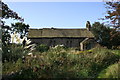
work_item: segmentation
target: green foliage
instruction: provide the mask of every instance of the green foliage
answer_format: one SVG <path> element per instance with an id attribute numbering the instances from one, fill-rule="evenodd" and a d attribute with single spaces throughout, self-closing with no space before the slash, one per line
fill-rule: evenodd
<path id="1" fill-rule="evenodd" d="M 2 17 L 0 18 L 5 19 L 9 19 L 9 18 L 22 21 L 24 20 L 20 17 L 19 16 L 18 14 L 9 8 L 7 4 L 6 4 L 1 1 L 0 0 L 0 5 L 2 5 L 2 9 L 1 7 L 0 10 L 2 13 Z M 11 29 L 10 26 L 6 25 L 5 26 L 5 21 L 2 20 L 1 22 L 2 32 L 2 44 L 6 46 L 6 45 L 10 43 L 10 37 L 11 39 L 10 34 Z"/>
<path id="2" fill-rule="evenodd" d="M 5 61 L 13 61 L 13 62 L 18 60 L 18 59 L 23 57 L 24 56 L 25 56 L 28 51 L 24 50 L 22 46 L 23 45 L 12 44 L 11 45 L 5 46 L 2 47 L 3 52 L 2 55 L 2 59 L 3 63 Z"/>
<path id="3" fill-rule="evenodd" d="M 43 44 L 41 44 L 37 46 L 36 49 L 36 50 L 41 52 L 48 51 L 49 47 Z"/>
<path id="4" fill-rule="evenodd" d="M 4 30 L 3 28 L 2 33 L 2 44 L 5 46 L 10 43 L 10 39 L 11 37 L 9 32 L 9 28 L 8 30 Z"/>
<path id="5" fill-rule="evenodd" d="M 107 67 L 106 69 L 102 70 L 98 76 L 98 78 L 120 78 L 119 71 L 119 66 L 120 68 L 119 63 L 114 63 L 116 64 L 113 64 Z"/>
<path id="6" fill-rule="evenodd" d="M 34 71 L 30 68 L 26 69 L 22 68 L 24 69 L 20 69 L 22 70 L 14 74 L 9 76 L 8 79 L 14 79 L 12 80 L 17 79 L 36 79 L 37 75 L 35 72 L 32 72 Z"/>
<path id="7" fill-rule="evenodd" d="M 22 37 L 27 36 L 28 30 L 30 26 L 25 24 L 26 23 L 18 22 L 14 24 L 10 24 L 12 25 L 11 29 L 12 27 L 12 33 L 17 32 L 15 33 L 19 33 L 21 38 L 24 38 Z"/>
<path id="8" fill-rule="evenodd" d="M 19 15 L 8 7 L 8 5 L 0 1 L 0 5 L 2 5 L 2 9 L 1 7 L 0 11 L 2 11 L 2 18 L 1 16 L 2 19 L 1 23 L 2 31 L 2 42 L 3 46 L 6 46 L 10 44 L 11 34 L 12 33 L 16 32 L 19 33 L 21 38 L 22 38 L 27 35 L 29 27 L 29 25 L 24 24 L 23 21 L 24 21 L 22 17 L 19 17 Z M 3 19 L 11 19 L 9 18 L 16 20 L 22 21 L 23 22 L 18 22 L 14 24 L 10 25 L 13 27 L 11 27 L 7 25 L 5 25 L 5 21 L 3 21 Z"/>
<path id="9" fill-rule="evenodd" d="M 8 62 L 4 62 L 3 67 L 3 72 L 4 70 L 3 75 L 8 74 L 6 75 L 11 74 L 17 72 L 23 67 L 23 64 L 21 59 L 19 59 L 15 62 L 9 61 L 10 62 L 6 61 Z"/>
<path id="10" fill-rule="evenodd" d="M 109 34 L 108 36 L 110 37 L 109 41 L 107 42 L 110 42 L 110 46 L 106 46 L 109 48 L 112 48 L 112 46 L 116 46 L 113 48 L 117 48 L 115 47 L 120 46 L 120 2 L 118 1 L 113 1 L 115 0 L 111 1 L 107 1 L 105 4 L 106 6 L 104 7 L 108 10 L 106 11 L 107 13 L 105 17 L 105 18 L 102 19 L 105 20 L 105 23 L 107 19 L 108 21 L 107 22 L 110 28 L 112 28 L 112 29 Z"/>
<path id="11" fill-rule="evenodd" d="M 99 23 L 100 22 L 95 22 L 92 26 L 92 32 L 95 36 L 96 40 L 103 46 L 108 46 L 110 43 L 110 28 L 109 28 L 104 25 Z"/>
<path id="12" fill-rule="evenodd" d="M 120 44 L 120 38 L 119 40 L 120 36 L 120 35 L 113 36 L 115 35 L 112 34 L 117 33 L 117 31 L 113 31 L 113 29 L 111 29 L 103 24 L 98 23 L 100 22 L 96 22 L 92 25 L 92 29 L 91 29 L 93 34 L 94 34 L 95 37 L 97 41 L 100 45 L 105 46 L 110 49 L 112 49 L 113 46 L 119 46 Z"/>
<path id="13" fill-rule="evenodd" d="M 17 20 L 22 20 L 22 18 L 18 16 L 18 14 L 9 8 L 8 5 L 0 1 L 0 3 L 2 6 L 2 18 L 9 19 L 7 18 L 19 19 Z"/>
<path id="14" fill-rule="evenodd" d="M 85 51 L 83 51 L 78 54 L 76 54 L 76 52 L 74 49 L 70 48 L 65 48 L 61 46 L 57 46 L 59 47 L 53 47 L 48 50 L 49 51 L 42 52 L 45 54 L 41 54 L 41 52 L 37 52 L 37 51 L 33 53 L 33 56 L 29 56 L 27 55 L 25 56 L 25 60 L 23 63 L 22 59 L 19 59 L 15 62 L 11 62 L 11 61 L 3 63 L 3 75 L 8 75 L 3 77 L 15 79 L 16 78 L 22 78 L 20 79 L 28 78 L 32 79 L 37 78 L 97 78 L 101 71 L 107 68 L 108 66 L 113 64 L 119 61 L 120 56 L 118 55 L 120 51 L 118 50 L 110 50 L 102 48 L 95 48 L 91 50 Z M 110 79 L 110 76 L 109 77 Z"/>

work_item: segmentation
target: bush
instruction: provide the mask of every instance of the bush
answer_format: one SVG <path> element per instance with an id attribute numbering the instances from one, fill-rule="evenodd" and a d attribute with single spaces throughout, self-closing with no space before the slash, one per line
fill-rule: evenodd
<path id="1" fill-rule="evenodd" d="M 73 52 L 75 53 L 74 49 L 69 48 L 69 49 L 63 47 L 57 46 L 59 47 L 54 48 L 56 47 L 51 48 L 47 51 L 43 52 L 45 54 L 41 54 L 41 52 L 35 52 L 36 54 L 32 53 L 35 54 L 31 57 L 32 56 L 25 56 L 25 62 L 23 63 L 21 59 L 19 59 L 14 63 L 7 62 L 3 64 L 3 70 L 4 74 L 9 74 L 13 71 L 15 75 L 12 75 L 12 78 L 17 77 L 22 78 L 22 76 L 26 78 L 27 77 L 26 75 L 28 74 L 28 78 L 34 78 L 34 75 L 37 78 L 97 78 L 100 72 L 105 69 L 110 65 L 114 64 L 115 63 L 119 61 L 120 56 L 114 53 L 116 51 L 112 50 L 95 48 L 91 50 L 83 51 L 81 52 L 80 50 L 80 54 L 73 54 Z M 14 67 L 14 69 L 12 68 L 10 67 Z M 119 51 L 117 51 L 118 52 L 119 54 Z M 22 73 L 21 71 L 22 69 Z M 37 57 L 34 57 L 35 56 Z M 19 74 L 20 73 L 22 74 Z"/>
<path id="2" fill-rule="evenodd" d="M 19 59 L 15 62 L 9 62 L 11 61 L 7 62 L 4 62 L 3 67 L 2 65 L 3 69 L 3 75 L 10 75 L 11 73 L 15 73 L 19 71 L 21 68 L 22 66 L 23 68 L 23 64 L 21 59 Z"/>
<path id="3" fill-rule="evenodd" d="M 98 76 L 98 78 L 120 78 L 119 71 L 119 66 L 120 68 L 119 63 L 116 63 L 111 65 L 110 66 L 103 70 L 102 70 Z"/>
<path id="4" fill-rule="evenodd" d="M 12 80 L 21 79 L 27 79 L 25 80 L 32 79 L 36 79 L 37 78 L 37 74 L 34 72 L 33 71 L 31 68 L 25 69 L 24 68 L 20 70 L 20 71 L 5 77 L 2 78 L 6 80 L 7 78 L 7 80 L 12 79 Z"/>
<path id="5" fill-rule="evenodd" d="M 16 61 L 20 58 L 23 58 L 21 57 L 26 55 L 28 51 L 27 50 L 23 50 L 25 49 L 20 45 L 14 44 L 10 44 L 12 45 L 4 46 L 2 47 L 3 51 L 2 56 L 2 60 L 3 62 L 8 61 Z"/>
<path id="6" fill-rule="evenodd" d="M 48 51 L 49 47 L 43 44 L 39 45 L 36 47 L 37 52 L 38 51 L 43 52 Z"/>
<path id="7" fill-rule="evenodd" d="M 99 48 L 95 48 L 93 51 L 93 53 L 94 54 L 90 55 L 89 56 L 91 60 L 89 60 L 89 63 L 91 63 L 91 69 L 90 74 L 94 74 L 91 76 L 97 77 L 100 72 L 104 69 L 108 67 L 110 65 L 115 63 L 119 61 L 120 56 L 113 53 L 111 50 Z"/>

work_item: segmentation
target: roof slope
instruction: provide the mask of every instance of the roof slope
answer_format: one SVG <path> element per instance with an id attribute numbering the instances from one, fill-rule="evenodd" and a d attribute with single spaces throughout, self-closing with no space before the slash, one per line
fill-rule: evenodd
<path id="1" fill-rule="evenodd" d="M 44 28 L 42 29 L 29 29 L 28 36 L 28 38 L 34 38 L 47 37 L 94 37 L 92 33 L 86 29 L 62 29 L 48 28 Z"/>

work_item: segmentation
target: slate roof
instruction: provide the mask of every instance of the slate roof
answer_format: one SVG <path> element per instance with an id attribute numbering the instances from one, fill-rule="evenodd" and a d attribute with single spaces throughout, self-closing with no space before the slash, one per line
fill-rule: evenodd
<path id="1" fill-rule="evenodd" d="M 93 38 L 94 37 L 92 33 L 86 29 L 65 29 L 51 28 L 44 28 L 42 29 L 29 29 L 28 36 L 28 38 L 36 38 L 49 37 L 86 37 Z"/>

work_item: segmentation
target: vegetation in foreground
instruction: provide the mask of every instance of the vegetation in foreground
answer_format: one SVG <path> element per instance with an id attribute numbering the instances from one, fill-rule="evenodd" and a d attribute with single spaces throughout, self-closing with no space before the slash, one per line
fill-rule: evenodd
<path id="1" fill-rule="evenodd" d="M 71 48 L 66 48 L 63 46 L 59 46 L 53 47 L 49 49 L 44 46 L 42 47 L 39 46 L 39 48 L 44 49 L 41 51 L 40 52 L 38 48 L 31 54 L 30 52 L 29 54 L 27 50 L 21 50 L 23 49 L 22 46 L 14 45 L 14 46 L 12 45 L 8 54 L 7 54 L 3 53 L 3 74 L 3 78 L 7 79 L 8 78 L 16 79 L 20 78 L 25 79 L 32 78 L 30 79 L 37 78 L 118 78 L 118 68 L 117 66 L 120 62 L 119 57 L 120 59 L 120 50 L 112 50 L 101 48 L 94 48 L 90 50 L 82 51 L 76 51 L 75 49 Z M 5 57 L 4 55 L 5 54 Z M 12 55 L 9 55 L 10 54 Z"/>

